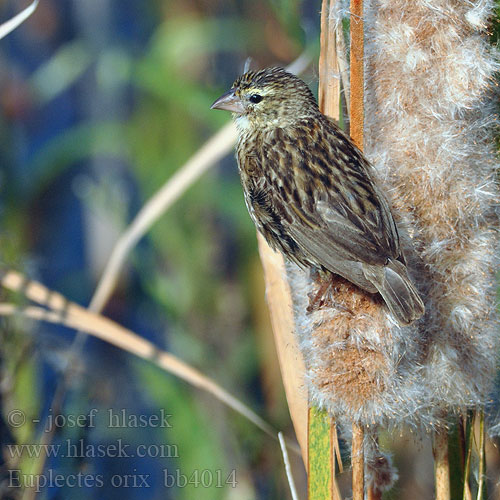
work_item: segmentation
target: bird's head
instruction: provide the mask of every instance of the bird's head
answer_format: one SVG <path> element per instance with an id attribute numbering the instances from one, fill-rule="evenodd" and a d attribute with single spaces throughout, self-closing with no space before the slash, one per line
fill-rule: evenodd
<path id="1" fill-rule="evenodd" d="M 255 72 L 251 71 L 244 74 L 235 81 L 231 89 L 215 101 L 211 108 L 231 111 L 239 128 L 256 127 L 254 128 L 283 127 L 292 124 L 300 119 L 315 116 L 319 111 L 315 98 L 306 84 L 299 78 L 278 67 L 274 67 Z"/>

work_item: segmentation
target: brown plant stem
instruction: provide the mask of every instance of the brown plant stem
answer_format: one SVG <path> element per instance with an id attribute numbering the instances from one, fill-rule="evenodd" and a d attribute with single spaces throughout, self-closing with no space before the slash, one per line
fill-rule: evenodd
<path id="1" fill-rule="evenodd" d="M 353 423 L 352 428 L 352 442 L 351 453 L 352 475 L 352 495 L 353 500 L 364 500 L 364 429 L 359 423 Z"/>
<path id="2" fill-rule="evenodd" d="M 332 417 L 330 425 L 331 437 L 330 439 L 332 447 L 334 448 L 335 454 L 333 458 L 336 463 L 338 467 L 339 473 L 343 473 L 343 467 L 338 438 L 337 426 L 335 421 Z M 335 468 L 334 471 L 335 473 Z"/>
<path id="3" fill-rule="evenodd" d="M 13 31 L 31 16 L 38 6 L 39 0 L 34 0 L 25 8 L 19 13 L 5 22 L 0 25 L 0 39 L 2 39 Z"/>
<path id="4" fill-rule="evenodd" d="M 362 150 L 364 142 L 364 69 L 363 64 L 364 50 L 363 5 L 363 0 L 351 0 L 350 7 L 351 12 L 350 23 L 351 42 L 350 55 L 350 135 L 356 145 Z M 353 422 L 352 429 L 352 447 L 351 451 L 353 500 L 364 500 L 364 431 L 361 425 Z"/>
<path id="5" fill-rule="evenodd" d="M 442 429 L 434 432 L 433 449 L 435 469 L 435 500 L 450 500 L 451 496 L 450 489 L 450 472 L 448 450 L 448 433 L 446 429 Z"/>
<path id="6" fill-rule="evenodd" d="M 356 145 L 363 151 L 364 135 L 364 37 L 363 12 L 363 0 L 351 0 L 350 7 L 351 16 L 350 21 L 351 44 L 350 49 L 350 135 Z"/>

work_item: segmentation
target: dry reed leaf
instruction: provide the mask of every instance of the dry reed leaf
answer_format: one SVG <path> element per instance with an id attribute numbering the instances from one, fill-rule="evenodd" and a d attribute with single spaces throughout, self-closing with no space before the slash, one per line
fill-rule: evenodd
<path id="1" fill-rule="evenodd" d="M 307 423 L 308 405 L 307 390 L 304 380 L 305 367 L 303 358 L 296 339 L 290 287 L 286 279 L 286 271 L 283 256 L 270 248 L 261 235 L 257 234 L 261 260 L 263 265 L 266 284 L 266 298 L 268 303 L 281 372 L 289 409 L 295 431 L 302 453 L 304 464 L 307 464 Z"/>

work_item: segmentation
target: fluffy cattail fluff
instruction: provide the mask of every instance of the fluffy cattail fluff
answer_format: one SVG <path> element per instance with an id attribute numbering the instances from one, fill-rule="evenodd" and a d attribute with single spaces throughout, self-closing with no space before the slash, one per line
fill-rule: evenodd
<path id="1" fill-rule="evenodd" d="M 495 276 L 498 222 L 495 206 L 498 202 L 493 134 L 493 75 L 498 66 L 496 55 L 489 45 L 485 26 L 495 4 L 491 1 L 447 0 L 431 1 L 365 0 L 365 151 L 376 167 L 380 180 L 392 202 L 412 274 L 425 298 L 427 312 L 423 320 L 404 328 L 395 325 L 377 301 L 341 279 L 336 280 L 331 300 L 323 306 L 308 311 L 309 298 L 315 295 L 318 286 L 306 274 L 289 263 L 287 272 L 292 285 L 297 329 L 308 372 L 309 393 L 316 404 L 327 409 L 342 421 L 355 421 L 367 425 L 378 423 L 441 425 L 440 418 L 451 411 L 485 403 L 495 373 L 498 329 Z M 346 6 L 331 13 L 339 19 Z"/>
<path id="2" fill-rule="evenodd" d="M 485 403 L 495 375 L 498 338 L 498 322 L 496 312 L 496 271 L 498 248 L 498 221 L 496 208 L 499 198 L 495 176 L 497 167 L 494 149 L 494 73 L 498 68 L 498 58 L 489 44 L 486 29 L 494 5 L 492 1 L 446 0 L 430 1 L 378 0 L 366 4 L 366 72 L 367 82 L 366 109 L 367 153 L 384 179 L 396 211 L 410 229 L 408 243 L 417 250 L 421 263 L 418 275 L 425 293 L 427 314 L 419 326 L 419 336 L 425 343 L 421 382 L 425 389 L 426 407 L 441 413 Z"/>
<path id="3" fill-rule="evenodd" d="M 422 405 L 422 394 L 416 375 L 422 350 L 414 333 L 414 327 L 401 328 L 391 319 L 381 299 L 364 292 L 342 278 L 335 279 L 332 294 L 323 307 L 307 311 L 311 300 L 316 295 L 319 285 L 310 279 L 308 273 L 300 270 L 290 262 L 287 266 L 287 273 L 291 286 L 299 344 L 306 361 L 309 396 L 313 403 L 330 411 L 341 425 L 354 421 L 370 426 L 381 423 L 386 423 L 388 419 L 394 422 L 405 420 Z"/>

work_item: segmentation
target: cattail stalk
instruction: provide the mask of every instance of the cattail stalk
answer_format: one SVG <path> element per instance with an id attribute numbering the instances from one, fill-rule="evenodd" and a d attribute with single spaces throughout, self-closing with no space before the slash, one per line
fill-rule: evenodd
<path id="1" fill-rule="evenodd" d="M 353 423 L 352 428 L 352 442 L 351 453 L 352 475 L 352 496 L 353 500 L 364 500 L 364 429 L 359 423 Z"/>
<path id="2" fill-rule="evenodd" d="M 359 149 L 363 150 L 364 144 L 364 33 L 363 10 L 363 0 L 351 0 L 350 9 L 351 14 L 350 23 L 351 44 L 350 47 L 350 134 L 352 139 Z"/>
<path id="3" fill-rule="evenodd" d="M 450 474 L 448 450 L 448 433 L 446 429 L 439 430 L 434 433 L 433 449 L 435 470 L 435 500 L 450 500 L 451 496 L 450 489 Z"/>
<path id="4" fill-rule="evenodd" d="M 359 149 L 363 150 L 364 140 L 364 38 L 363 15 L 363 0 L 351 0 L 351 13 L 350 32 L 351 36 L 350 57 L 350 136 Z M 361 424 L 353 422 L 352 427 L 352 447 L 351 451 L 353 500 L 364 500 L 364 430 Z"/>

